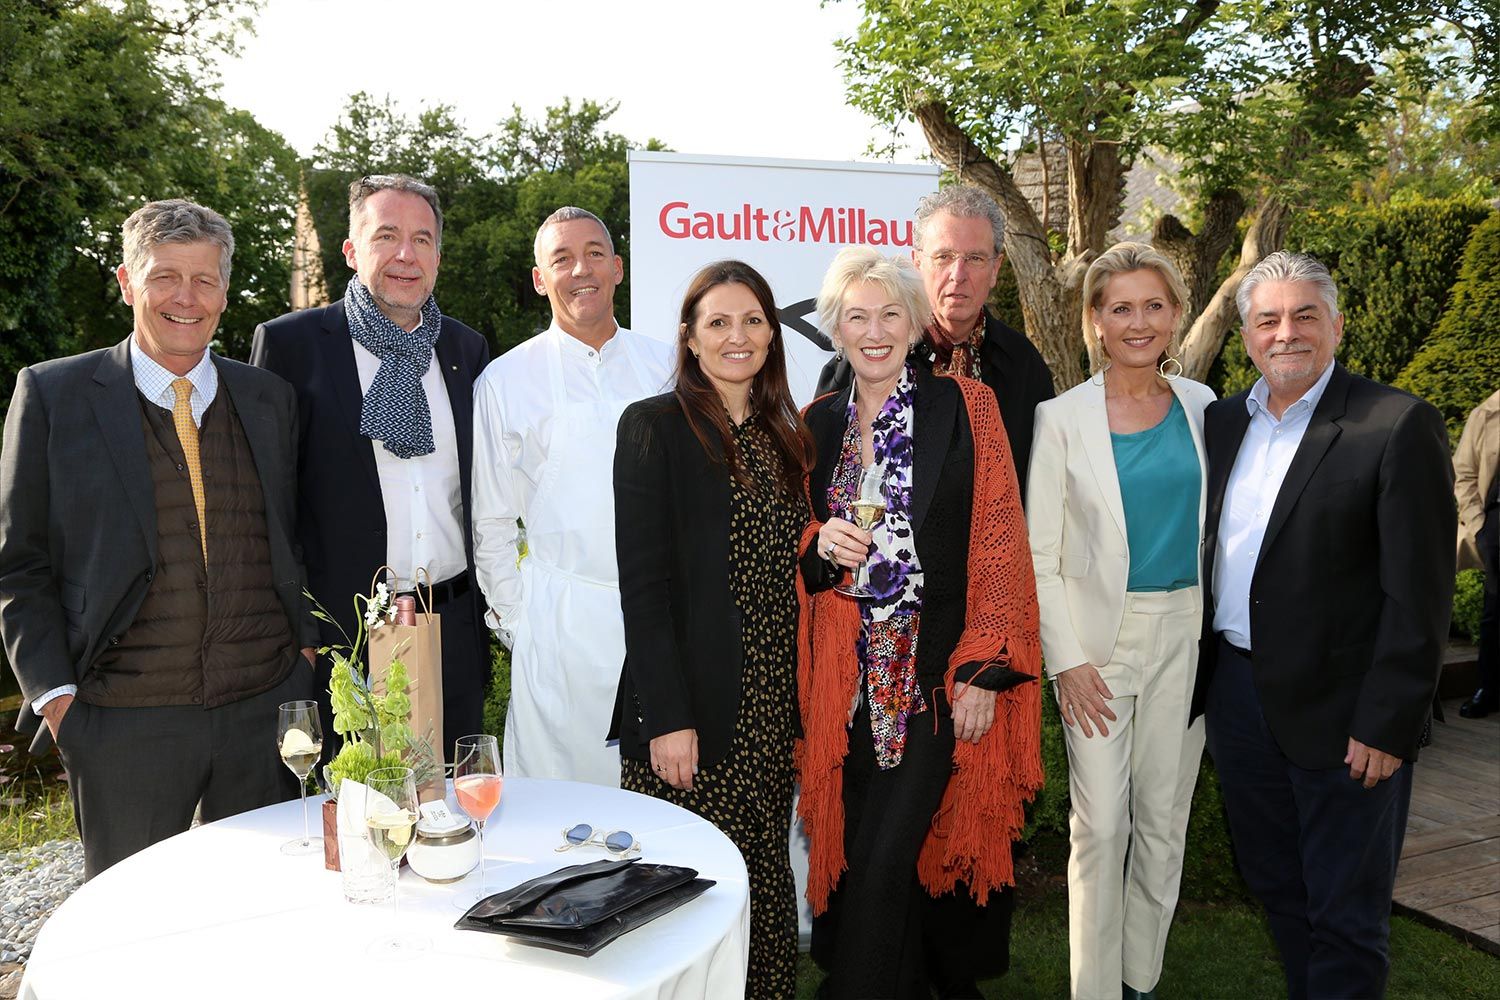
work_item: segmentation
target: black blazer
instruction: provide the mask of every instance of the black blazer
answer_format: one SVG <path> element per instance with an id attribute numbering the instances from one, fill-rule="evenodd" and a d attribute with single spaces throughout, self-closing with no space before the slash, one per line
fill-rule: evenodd
<path id="1" fill-rule="evenodd" d="M 1025 335 L 1011 328 L 990 314 L 986 308 L 984 315 L 985 333 L 980 349 L 981 379 L 995 393 L 1015 465 L 1021 498 L 1025 498 L 1034 426 L 1034 411 L 1039 403 L 1053 398 L 1055 394 L 1050 371 L 1037 349 Z M 826 363 L 820 375 L 817 391 L 819 395 L 847 388 L 852 378 L 852 370 L 847 359 L 835 358 Z M 930 361 L 932 356 L 924 352 L 923 356 Z"/>
<path id="2" fill-rule="evenodd" d="M 974 440 L 962 392 L 953 378 L 935 376 L 926 366 L 916 364 L 913 420 L 912 523 L 916 553 L 925 574 L 916 668 L 921 689 L 929 696 L 942 682 L 951 655 L 964 631 L 967 609 L 968 565 L 974 470 Z M 851 387 L 847 385 L 841 390 L 813 401 L 804 415 L 817 447 L 817 461 L 810 477 L 812 512 L 816 522 L 829 520 L 827 494 L 846 430 Z M 846 571 L 820 558 L 814 541 L 802 554 L 801 571 L 810 593 L 832 587 Z M 976 686 L 997 691 L 1034 678 L 992 668 L 977 675 Z M 982 666 L 976 662 L 962 665 L 955 674 L 958 681 L 968 681 Z"/>
<path id="3" fill-rule="evenodd" d="M 46 748 L 51 733 L 32 713 L 30 702 L 52 688 L 79 682 L 115 638 L 130 627 L 154 577 L 159 558 L 155 499 L 127 339 L 114 347 L 38 364 L 19 372 L 0 451 L 0 632 L 24 696 L 17 729 L 38 734 L 32 749 Z M 296 542 L 296 403 L 290 387 L 281 379 L 241 363 L 215 356 L 221 392 L 227 392 L 239 415 L 263 488 L 274 585 L 300 647 L 317 646 L 317 628 L 304 599 L 305 578 Z"/>
<path id="4" fill-rule="evenodd" d="M 279 374 L 295 388 L 301 438 L 297 461 L 299 484 L 299 527 L 311 592 L 352 638 L 356 631 L 352 595 L 368 592 L 373 575 L 386 560 L 386 515 L 370 440 L 358 433 L 363 399 L 343 301 L 327 306 L 288 314 L 256 327 L 250 363 Z M 472 575 L 473 557 L 470 510 L 473 384 L 489 360 L 488 344 L 479 333 L 445 315 L 435 349 L 453 413 L 462 487 L 464 552 Z M 480 649 L 487 648 L 478 588 L 470 588 Z M 336 627 L 322 622 L 324 645 L 345 642 Z"/>
<path id="5" fill-rule="evenodd" d="M 1342 766 L 1349 737 L 1406 760 L 1414 760 L 1441 668 L 1455 578 L 1453 478 L 1444 423 L 1437 410 L 1424 401 L 1335 367 L 1272 507 L 1249 593 L 1254 677 L 1266 721 L 1280 748 L 1293 763 L 1306 769 Z M 1245 392 L 1207 407 L 1204 430 L 1209 460 L 1204 569 L 1206 611 L 1192 715 L 1201 715 L 1216 662 L 1213 589 L 1215 552 L 1226 487 L 1249 423 Z"/>
<path id="6" fill-rule="evenodd" d="M 618 738 L 622 757 L 648 760 L 650 739 L 689 727 L 698 732 L 700 764 L 707 766 L 722 760 L 730 749 L 740 701 L 743 660 L 740 615 L 728 583 L 731 482 L 717 442 L 707 452 L 693 432 L 674 394 L 668 393 L 633 403 L 619 421 L 614 464 L 615 532 L 626 652 L 609 739 Z"/>

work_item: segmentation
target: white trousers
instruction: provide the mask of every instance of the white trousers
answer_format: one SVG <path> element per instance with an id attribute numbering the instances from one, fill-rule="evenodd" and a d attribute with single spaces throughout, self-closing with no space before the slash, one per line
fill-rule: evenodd
<path id="1" fill-rule="evenodd" d="M 1204 742 L 1203 719 L 1188 727 L 1201 621 L 1201 592 L 1196 587 L 1170 592 L 1129 594 L 1112 661 L 1099 671 L 1113 697 L 1108 703 L 1118 720 L 1108 724 L 1109 734 L 1085 737 L 1079 728 L 1064 726 L 1070 773 L 1070 854 L 1068 873 L 1071 995 L 1079 1000 L 1119 1000 L 1122 981 L 1142 992 L 1154 989 L 1160 975 L 1164 947 L 1178 895 L 1189 812 Z"/>

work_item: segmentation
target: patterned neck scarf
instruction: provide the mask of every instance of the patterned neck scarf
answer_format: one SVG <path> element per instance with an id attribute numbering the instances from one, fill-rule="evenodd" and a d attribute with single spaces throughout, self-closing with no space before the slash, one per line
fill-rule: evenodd
<path id="1" fill-rule="evenodd" d="M 431 294 L 421 308 L 421 325 L 413 332 L 404 331 L 381 311 L 370 293 L 356 276 L 348 283 L 344 301 L 351 337 L 379 360 L 379 367 L 362 403 L 360 434 L 383 443 L 384 449 L 402 459 L 432 454 L 435 450 L 431 414 L 421 380 L 429 366 L 441 325 L 441 314 Z"/>
<path id="2" fill-rule="evenodd" d="M 982 372 L 980 352 L 985 332 L 985 315 L 982 310 L 974 327 L 966 341 L 954 344 L 939 330 L 935 321 L 929 324 L 924 330 L 924 341 L 933 358 L 933 370 L 935 374 L 950 374 L 981 380 Z"/>
<path id="3" fill-rule="evenodd" d="M 917 681 L 915 665 L 924 573 L 917 558 L 911 521 L 912 447 L 914 371 L 908 362 L 894 391 L 871 423 L 874 464 L 884 471 L 886 511 L 874 529 L 868 568 L 869 587 L 879 596 L 859 600 L 862 627 L 857 647 L 869 708 L 877 765 L 884 770 L 897 766 L 903 757 L 908 717 L 928 708 Z M 852 507 L 862 474 L 859 422 L 856 401 L 851 392 L 847 427 L 838 464 L 828 492 L 830 514 L 852 520 Z"/>

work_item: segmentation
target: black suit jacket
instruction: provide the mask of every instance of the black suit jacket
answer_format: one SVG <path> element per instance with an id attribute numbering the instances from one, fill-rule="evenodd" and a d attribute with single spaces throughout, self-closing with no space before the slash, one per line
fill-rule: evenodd
<path id="1" fill-rule="evenodd" d="M 358 432 L 363 400 L 343 301 L 327 306 L 288 314 L 256 327 L 250 363 L 279 374 L 294 387 L 302 432 L 297 461 L 299 484 L 299 531 L 312 593 L 351 637 L 356 633 L 352 595 L 368 592 L 375 572 L 385 561 L 387 549 L 385 512 L 371 441 Z M 489 360 L 487 341 L 476 331 L 445 315 L 434 349 L 453 412 L 462 487 L 464 552 L 471 575 L 473 566 L 470 510 L 473 384 Z M 477 584 L 471 590 L 480 650 L 487 647 Z M 323 622 L 323 644 L 342 644 L 345 640 L 337 628 Z"/>
<path id="2" fill-rule="evenodd" d="M 916 669 L 923 692 L 930 695 L 942 682 L 950 658 L 965 628 L 968 592 L 968 566 L 974 473 L 974 439 L 962 392 L 954 378 L 936 376 L 925 366 L 916 364 L 913 406 L 913 451 L 911 523 L 918 560 L 923 568 L 924 578 Z M 809 480 L 813 518 L 820 523 L 829 519 L 827 493 L 848 424 L 850 385 L 837 392 L 817 399 L 806 409 L 805 418 L 816 444 L 817 458 Z M 817 555 L 815 539 L 801 557 L 801 573 L 810 592 L 832 587 L 845 572 Z M 975 685 L 996 692 L 1035 678 L 1004 670 L 990 669 L 978 674 Z M 969 681 L 983 664 L 976 662 L 962 665 L 954 674 L 957 681 Z"/>
<path id="3" fill-rule="evenodd" d="M 1277 495 L 1252 577 L 1250 604 L 1253 673 L 1267 725 L 1290 761 L 1306 769 L 1342 766 L 1349 737 L 1406 760 L 1414 760 L 1441 668 L 1455 578 L 1453 478 L 1444 421 L 1431 404 L 1335 367 Z M 1249 423 L 1245 392 L 1207 407 L 1205 425 L 1209 483 L 1205 531 L 1205 628 L 1192 714 L 1201 715 L 1216 662 L 1213 587 L 1217 538 L 1227 485 Z"/>
<path id="4" fill-rule="evenodd" d="M 986 309 L 984 314 L 985 334 L 980 350 L 981 378 L 995 393 L 1016 469 L 1021 498 L 1025 499 L 1034 425 L 1034 411 L 1039 403 L 1053 398 L 1055 394 L 1050 371 L 1037 349 L 1025 336 L 994 317 Z M 847 359 L 834 358 L 827 362 L 820 376 L 817 393 L 821 395 L 846 388 L 852 380 L 852 370 Z M 925 358 L 932 360 L 923 347 L 919 348 Z"/>
<path id="5" fill-rule="evenodd" d="M 38 734 L 32 749 L 44 748 L 51 736 L 29 708 L 33 700 L 53 688 L 79 682 L 113 640 L 130 627 L 154 577 L 158 561 L 155 498 L 127 339 L 114 347 L 38 364 L 19 372 L 0 451 L 0 632 L 25 698 L 16 728 Z M 303 598 L 305 579 L 296 542 L 296 403 L 291 389 L 281 378 L 215 355 L 221 391 L 228 393 L 239 416 L 263 486 L 274 585 L 300 646 L 317 646 L 317 629 Z"/>
<path id="6" fill-rule="evenodd" d="M 740 703 L 742 666 L 741 615 L 729 587 L 731 482 L 717 442 L 707 452 L 694 433 L 674 394 L 668 393 L 630 404 L 619 421 L 614 464 L 615 530 L 626 652 L 609 739 L 619 738 L 621 755 L 633 759 L 649 759 L 650 739 L 688 727 L 698 731 L 700 763 L 706 766 L 724 759 L 730 748 Z"/>

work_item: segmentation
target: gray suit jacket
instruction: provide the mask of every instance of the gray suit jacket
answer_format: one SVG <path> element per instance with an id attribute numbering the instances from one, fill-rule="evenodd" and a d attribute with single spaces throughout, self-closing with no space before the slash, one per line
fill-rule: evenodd
<path id="1" fill-rule="evenodd" d="M 0 448 L 0 636 L 25 698 L 16 728 L 23 732 L 39 730 L 32 749 L 45 748 L 51 737 L 30 709 L 31 701 L 57 686 L 78 683 L 110 643 L 131 625 L 154 577 L 158 562 L 155 502 L 127 339 L 114 347 L 34 365 L 19 372 Z M 296 401 L 291 386 L 268 372 L 215 356 L 221 391 L 227 391 L 238 412 L 263 485 L 275 587 L 301 646 L 317 646 L 317 628 L 303 597 L 305 578 L 295 540 Z"/>

